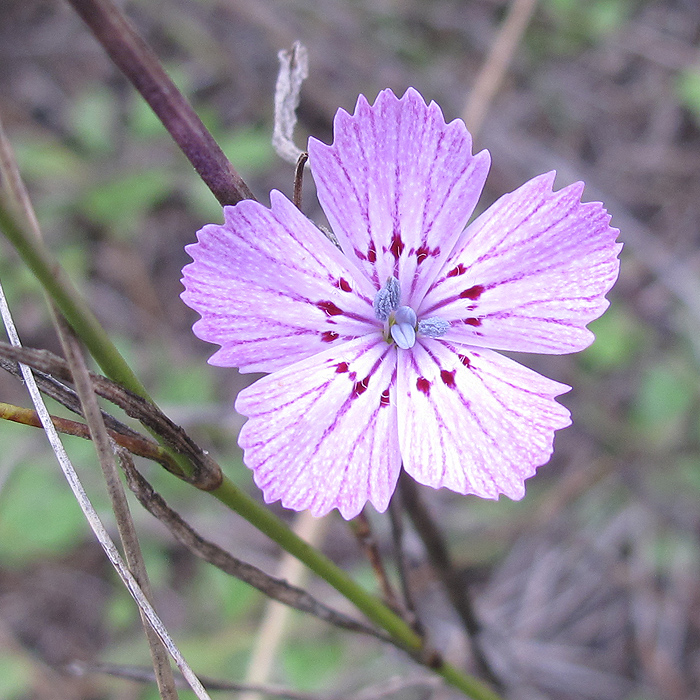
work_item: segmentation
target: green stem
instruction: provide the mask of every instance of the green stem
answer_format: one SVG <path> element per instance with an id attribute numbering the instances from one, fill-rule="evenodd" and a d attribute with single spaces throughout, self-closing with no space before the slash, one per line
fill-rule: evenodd
<path id="1" fill-rule="evenodd" d="M 211 493 L 229 507 L 238 513 L 285 550 L 303 562 L 313 571 L 351 601 L 370 619 L 385 630 L 409 651 L 416 652 L 422 648 L 422 640 L 403 620 L 372 595 L 359 586 L 355 581 L 323 554 L 301 539 L 292 531 L 273 513 L 236 487 L 231 481 L 225 478 L 221 486 Z"/>
<path id="2" fill-rule="evenodd" d="M 78 335 L 107 376 L 152 402 L 146 390 L 116 348 L 71 281 L 40 240 L 18 221 L 4 201 L 0 198 L 0 227 Z M 234 485 L 227 477 L 212 494 L 295 557 L 349 600 L 373 622 L 388 632 L 398 644 L 415 657 L 419 657 L 423 647 L 422 640 L 405 621 L 393 612 L 378 599 L 366 591 L 327 557 L 304 541 L 288 528 L 277 516 Z M 487 686 L 447 664 L 439 664 L 434 670 L 448 682 L 475 700 L 500 700 Z M 192 465 L 185 465 L 187 473 L 192 473 Z M 180 455 L 176 455 L 179 464 L 186 460 Z"/>
<path id="3" fill-rule="evenodd" d="M 135 393 L 152 402 L 145 388 L 116 348 L 96 317 L 87 305 L 62 268 L 41 241 L 29 233 L 29 226 L 22 226 L 18 216 L 14 214 L 4 198 L 0 202 L 0 226 L 23 260 L 61 311 L 76 333 L 81 339 L 106 375 Z"/>

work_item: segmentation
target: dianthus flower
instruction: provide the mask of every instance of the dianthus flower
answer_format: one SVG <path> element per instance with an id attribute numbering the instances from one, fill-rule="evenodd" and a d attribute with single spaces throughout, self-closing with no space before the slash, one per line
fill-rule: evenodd
<path id="1" fill-rule="evenodd" d="M 524 496 L 525 482 L 552 454 L 554 431 L 570 424 L 570 412 L 553 399 L 570 388 L 542 376 L 494 350 L 560 354 L 583 350 L 594 338 L 585 325 L 602 314 L 608 304 L 604 296 L 619 275 L 617 233 L 601 203 L 581 203 L 582 182 L 553 192 L 554 172 L 538 176 L 499 200 L 467 226 L 486 179 L 491 159 L 486 150 L 472 156 L 470 135 L 460 119 L 446 124 L 439 108 L 410 88 L 401 99 L 385 89 L 372 106 L 360 95 L 353 116 L 340 109 L 335 118 L 333 145 L 309 139 L 309 160 L 320 202 L 339 244 L 338 248 L 280 192 L 272 191 L 270 209 L 250 199 L 224 209 L 225 224 L 205 226 L 187 250 L 194 261 L 183 269 L 184 301 L 203 317 L 193 325 L 197 337 L 222 346 L 209 360 L 213 365 L 238 367 L 241 371 L 270 373 L 239 393 L 234 408 L 248 419 L 238 436 L 245 460 L 266 500 L 321 516 L 336 507 L 345 518 L 355 517 L 369 500 L 379 512 L 386 510 L 402 466 L 418 483 L 488 498 Z"/>

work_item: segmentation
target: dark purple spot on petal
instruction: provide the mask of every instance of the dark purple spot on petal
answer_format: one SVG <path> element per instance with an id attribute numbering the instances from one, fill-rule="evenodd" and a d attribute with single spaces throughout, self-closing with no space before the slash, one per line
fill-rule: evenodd
<path id="1" fill-rule="evenodd" d="M 464 265 L 460 263 L 454 268 L 448 272 L 447 277 L 453 277 L 461 275 L 465 273 L 466 269 Z"/>
<path id="2" fill-rule="evenodd" d="M 389 405 L 390 401 L 390 394 L 389 389 L 387 389 L 382 392 L 380 400 L 380 406 L 384 406 Z"/>
<path id="3" fill-rule="evenodd" d="M 417 258 L 417 263 L 420 264 L 429 256 L 431 252 L 429 248 L 425 246 L 421 246 L 415 251 Z"/>
<path id="4" fill-rule="evenodd" d="M 390 246 L 390 250 L 397 261 L 399 257 L 404 249 L 405 246 L 401 238 L 400 234 L 396 233 L 393 236 L 392 241 Z"/>
<path id="5" fill-rule="evenodd" d="M 321 334 L 321 336 L 323 341 L 326 342 L 331 342 L 335 340 L 339 337 L 339 334 L 333 331 L 326 331 Z"/>
<path id="6" fill-rule="evenodd" d="M 354 382 L 356 378 L 357 374 L 353 371 L 349 373 L 349 379 Z"/>
<path id="7" fill-rule="evenodd" d="M 345 278 L 340 278 L 338 281 L 338 286 L 342 291 L 347 292 L 351 292 L 351 287 L 347 280 L 343 279 Z"/>
<path id="8" fill-rule="evenodd" d="M 464 366 L 469 367 L 470 367 L 471 364 L 469 359 L 468 356 L 464 355 L 458 355 L 459 359 Z"/>
<path id="9" fill-rule="evenodd" d="M 362 260 L 366 260 L 367 258 L 367 256 L 362 252 L 359 249 L 355 248 L 354 251 L 357 257 Z"/>
<path id="10" fill-rule="evenodd" d="M 423 377 L 418 377 L 416 385 L 417 385 L 417 389 L 423 393 L 427 396 L 429 394 L 430 386 L 431 386 L 429 381 Z"/>
<path id="11" fill-rule="evenodd" d="M 376 250 L 374 242 L 372 241 L 369 246 L 367 254 L 367 260 L 371 263 L 377 262 L 376 261 Z"/>
<path id="12" fill-rule="evenodd" d="M 367 390 L 370 378 L 369 374 L 367 377 L 360 381 L 355 383 L 353 390 L 353 395 L 358 396 L 362 394 Z"/>
<path id="13" fill-rule="evenodd" d="M 445 385 L 451 388 L 455 388 L 455 378 L 456 370 L 450 371 L 445 370 L 441 370 L 440 375 Z"/>
<path id="14" fill-rule="evenodd" d="M 318 308 L 326 312 L 327 316 L 334 316 L 343 314 L 343 311 L 334 303 L 330 301 L 321 301 L 316 304 Z"/>
<path id="15" fill-rule="evenodd" d="M 463 323 L 470 326 L 477 327 L 481 325 L 482 323 L 481 319 L 477 318 L 466 318 L 468 319 L 463 319 Z"/>
<path id="16" fill-rule="evenodd" d="M 340 362 L 336 367 L 336 373 L 343 373 L 348 372 L 349 368 L 349 367 L 348 363 L 344 362 Z"/>
<path id="17" fill-rule="evenodd" d="M 468 298 L 474 300 L 478 299 L 484 291 L 484 285 L 475 285 L 459 293 L 459 298 Z"/>

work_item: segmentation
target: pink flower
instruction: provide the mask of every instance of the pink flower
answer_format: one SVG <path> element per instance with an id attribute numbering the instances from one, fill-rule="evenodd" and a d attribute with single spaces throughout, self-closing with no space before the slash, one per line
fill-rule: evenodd
<path id="1" fill-rule="evenodd" d="M 487 498 L 524 496 L 524 483 L 552 454 L 554 431 L 570 424 L 570 412 L 553 399 L 570 388 L 540 375 L 493 350 L 562 354 L 582 350 L 594 340 L 585 325 L 602 314 L 608 304 L 604 296 L 618 276 L 620 244 L 601 203 L 581 203 L 582 182 L 553 193 L 554 172 L 539 176 L 499 200 L 467 227 L 486 178 L 491 159 L 487 151 L 471 155 L 471 137 L 461 120 L 446 124 L 439 108 L 410 88 L 401 99 L 385 89 L 371 106 L 362 95 L 352 116 L 342 110 L 336 114 L 332 146 L 310 139 L 309 158 L 320 201 L 339 244 L 340 250 L 278 191 L 271 192 L 271 209 L 251 200 L 224 209 L 225 224 L 205 226 L 187 249 L 194 261 L 183 269 L 184 301 L 203 316 L 193 327 L 198 338 L 221 345 L 209 362 L 269 374 L 241 392 L 234 407 L 248 419 L 238 440 L 265 500 L 321 516 L 336 507 L 345 518 L 355 517 L 369 500 L 379 512 L 386 510 L 402 466 L 418 483 Z"/>

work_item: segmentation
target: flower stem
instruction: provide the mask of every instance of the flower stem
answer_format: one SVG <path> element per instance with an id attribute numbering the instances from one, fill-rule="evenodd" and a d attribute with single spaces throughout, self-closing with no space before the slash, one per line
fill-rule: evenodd
<path id="1" fill-rule="evenodd" d="M 39 238 L 33 235 L 28 225 L 7 205 L 4 197 L 0 197 L 0 227 L 52 300 L 60 310 L 107 376 L 152 402 L 146 390 L 113 344 L 99 322 L 63 270 Z M 420 658 L 424 641 L 406 622 L 358 584 L 345 572 L 319 551 L 312 547 L 293 532 L 275 515 L 224 477 L 222 484 L 210 493 L 249 522 L 288 552 L 297 558 L 349 600 L 372 621 L 390 634 L 396 643 L 416 658 Z M 482 683 L 447 664 L 440 663 L 433 669 L 448 682 L 475 700 L 498 700 L 498 696 Z M 192 467 L 182 455 L 173 454 L 187 475 L 192 472 Z"/>
<path id="2" fill-rule="evenodd" d="M 287 551 L 296 557 L 350 601 L 372 621 L 385 630 L 405 649 L 413 656 L 419 658 L 424 647 L 422 638 L 400 617 L 384 605 L 381 601 L 358 585 L 351 577 L 323 554 L 303 541 L 269 510 L 259 504 L 238 488 L 225 477 L 222 486 L 210 493 L 239 514 Z M 448 682 L 475 700 L 499 700 L 499 696 L 481 682 L 446 663 L 439 662 L 431 668 Z"/>
<path id="3" fill-rule="evenodd" d="M 68 0 L 85 22 L 113 61 L 145 99 L 221 205 L 230 205 L 242 200 L 255 197 L 225 155 L 183 94 L 179 91 L 162 66 L 157 56 L 141 37 L 121 10 L 109 0 Z"/>

